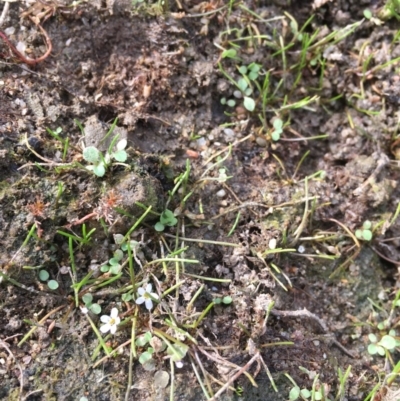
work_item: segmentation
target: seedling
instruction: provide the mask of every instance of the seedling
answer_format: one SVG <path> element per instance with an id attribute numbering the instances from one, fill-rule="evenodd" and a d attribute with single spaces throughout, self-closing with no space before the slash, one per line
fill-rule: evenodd
<path id="1" fill-rule="evenodd" d="M 395 330 L 390 330 L 388 334 L 383 336 L 379 341 L 376 335 L 372 333 L 369 334 L 368 337 L 371 342 L 368 347 L 368 354 L 373 355 L 379 354 L 381 356 L 385 356 L 387 352 L 393 352 L 396 348 L 400 346 L 400 341 L 395 338 L 396 334 Z"/>
<path id="2" fill-rule="evenodd" d="M 124 163 L 127 159 L 127 154 L 125 150 L 127 143 L 126 139 L 122 139 L 115 145 L 118 135 L 117 135 L 111 143 L 109 148 L 104 156 L 96 147 L 92 146 L 86 147 L 83 151 L 83 157 L 87 162 L 92 164 L 90 166 L 86 166 L 86 169 L 93 172 L 97 177 L 103 177 L 108 167 L 112 164 L 112 160 L 115 160 L 117 162 Z"/>
<path id="3" fill-rule="evenodd" d="M 123 259 L 124 255 L 123 251 L 121 249 L 117 249 L 114 253 L 112 258 L 109 259 L 108 264 L 105 264 L 100 267 L 100 271 L 104 273 L 109 272 L 115 275 L 119 274 L 122 268 L 121 261 Z"/>
<path id="4" fill-rule="evenodd" d="M 324 401 L 329 399 L 325 397 L 324 388 L 324 384 L 318 380 L 318 374 L 315 376 L 315 372 L 311 372 L 306 369 L 302 367 L 298 368 L 311 377 L 309 378 L 315 377 L 314 378 L 311 390 L 304 388 L 301 389 L 290 375 L 286 374 L 284 375 L 292 382 L 293 386 L 290 391 L 289 396 L 289 401 L 295 401 L 299 399 L 306 401 L 310 399 L 318 401 L 322 400 Z"/>
<path id="5" fill-rule="evenodd" d="M 93 295 L 90 293 L 85 293 L 87 294 L 83 295 L 82 300 L 84 303 L 86 308 L 88 309 L 95 314 L 99 314 L 101 311 L 101 307 L 100 305 L 96 303 L 92 303 L 93 299 Z"/>
<path id="6" fill-rule="evenodd" d="M 174 226 L 177 224 L 177 220 L 173 212 L 167 209 L 162 212 L 160 219 L 155 225 L 155 230 L 160 232 L 164 230 L 166 226 Z"/>
<path id="7" fill-rule="evenodd" d="M 219 63 L 220 70 L 231 83 L 236 86 L 237 90 L 234 91 L 233 95 L 239 99 L 243 98 L 243 105 L 248 112 L 253 112 L 256 106 L 256 102 L 252 96 L 253 92 L 253 87 L 252 82 L 254 82 L 258 79 L 260 70 L 262 66 L 256 63 L 252 63 L 248 66 L 244 65 L 237 67 L 239 72 L 243 76 L 237 80 L 237 81 L 224 70 L 223 70 L 221 65 Z M 236 105 L 236 101 L 232 99 L 227 100 L 224 96 L 221 100 L 221 104 L 226 105 L 233 107 Z"/>
<path id="8" fill-rule="evenodd" d="M 39 275 L 39 279 L 42 281 L 47 281 L 47 284 L 50 290 L 56 290 L 59 286 L 58 282 L 55 280 L 49 280 L 50 275 L 49 274 L 47 270 L 40 270 Z"/>
<path id="9" fill-rule="evenodd" d="M 359 229 L 355 231 L 355 234 L 357 238 L 365 241 L 371 241 L 371 240 L 373 236 L 371 229 L 372 225 L 372 223 L 368 220 L 364 222 L 363 225 L 362 229 Z"/>
<path id="10" fill-rule="evenodd" d="M 380 9 L 378 13 L 378 17 L 383 20 L 388 20 L 394 17 L 398 19 L 400 19 L 399 12 L 400 14 L 400 1 L 398 0 L 386 0 L 386 2 L 384 6 Z"/>
<path id="11" fill-rule="evenodd" d="M 232 303 L 232 297 L 228 296 L 226 296 L 222 298 L 216 298 L 213 300 L 214 304 L 218 305 L 219 304 L 224 303 L 222 304 L 228 305 Z"/>
<path id="12" fill-rule="evenodd" d="M 283 123 L 281 119 L 277 118 L 273 121 L 273 125 L 274 129 L 272 133 L 271 132 L 271 137 L 273 141 L 278 141 L 280 138 L 283 131 Z"/>

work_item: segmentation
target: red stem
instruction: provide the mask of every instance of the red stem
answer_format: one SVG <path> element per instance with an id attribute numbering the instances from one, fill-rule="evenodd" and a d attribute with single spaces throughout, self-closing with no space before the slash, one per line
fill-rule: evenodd
<path id="1" fill-rule="evenodd" d="M 35 59 L 31 59 L 26 57 L 20 52 L 15 47 L 8 38 L 5 33 L 0 30 L 0 38 L 2 38 L 7 44 L 15 56 L 24 63 L 28 65 L 35 65 L 42 61 L 44 61 L 50 54 L 52 50 L 52 44 L 50 39 L 45 30 L 39 25 L 37 25 L 45 38 L 47 46 L 47 50 L 45 54 L 44 54 L 40 57 Z"/>

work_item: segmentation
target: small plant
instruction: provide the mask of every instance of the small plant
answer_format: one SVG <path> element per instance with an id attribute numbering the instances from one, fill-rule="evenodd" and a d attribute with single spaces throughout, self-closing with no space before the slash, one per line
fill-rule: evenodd
<path id="1" fill-rule="evenodd" d="M 40 270 L 39 273 L 39 279 L 42 281 L 47 281 L 47 284 L 50 290 L 56 290 L 59 286 L 58 282 L 55 280 L 49 280 L 50 275 L 49 274 L 47 270 Z"/>
<path id="2" fill-rule="evenodd" d="M 393 329 L 389 331 L 389 334 L 383 336 L 379 341 L 376 335 L 372 333 L 369 334 L 368 337 L 371 342 L 368 347 L 368 354 L 373 355 L 379 354 L 381 356 L 385 356 L 389 352 L 393 352 L 396 348 L 400 346 L 400 341 L 396 337 L 396 333 Z"/>
<path id="3" fill-rule="evenodd" d="M 126 139 L 122 139 L 115 145 L 118 136 L 116 136 L 111 143 L 109 148 L 104 156 L 96 147 L 92 146 L 86 147 L 83 151 L 83 157 L 87 162 L 93 164 L 86 167 L 89 171 L 93 171 L 94 174 L 99 177 L 103 177 L 107 169 L 111 164 L 113 160 L 123 163 L 127 160 L 127 154 L 125 150 L 127 143 Z"/>
<path id="4" fill-rule="evenodd" d="M 254 98 L 252 97 L 253 91 L 253 87 L 252 82 L 255 82 L 258 78 L 261 65 L 256 63 L 251 63 L 249 66 L 243 65 L 237 68 L 242 77 L 237 80 L 237 81 L 233 78 L 220 66 L 221 71 L 229 80 L 232 83 L 236 86 L 237 90 L 235 90 L 233 94 L 235 98 L 242 99 L 243 97 L 243 105 L 246 110 L 253 112 L 255 109 L 256 104 Z M 236 105 L 236 101 L 233 99 L 226 99 L 224 96 L 221 100 L 221 104 L 226 105 L 230 107 L 234 107 Z"/>
<path id="5" fill-rule="evenodd" d="M 280 118 L 276 118 L 273 122 L 273 127 L 274 129 L 271 134 L 271 137 L 273 141 L 279 141 L 280 138 L 283 131 L 283 122 Z"/>
<path id="6" fill-rule="evenodd" d="M 213 300 L 214 304 L 218 304 L 217 305 L 222 303 L 226 305 L 228 305 L 232 303 L 232 297 L 228 296 L 226 296 L 222 298 L 216 298 Z"/>
<path id="7" fill-rule="evenodd" d="M 310 371 L 300 366 L 299 369 L 308 375 L 313 381 L 311 390 L 304 388 L 301 389 L 290 375 L 286 374 L 284 375 L 292 382 L 293 386 L 290 391 L 289 396 L 289 401 L 295 401 L 299 399 L 306 401 L 310 399 L 311 400 L 322 401 L 329 400 L 325 394 L 325 385 L 318 380 L 318 374 L 315 374 L 315 372 Z"/>
<path id="8" fill-rule="evenodd" d="M 100 305 L 96 303 L 92 303 L 93 299 L 93 295 L 90 293 L 86 293 L 88 294 L 83 295 L 82 300 L 84 303 L 86 308 L 95 314 L 99 314 L 101 311 L 101 307 Z"/>
<path id="9" fill-rule="evenodd" d="M 171 210 L 167 209 L 162 212 L 160 219 L 155 225 L 155 230 L 160 232 L 164 230 L 166 226 L 174 226 L 177 224 L 177 220 L 174 214 Z"/>
<path id="10" fill-rule="evenodd" d="M 115 275 L 119 274 L 122 268 L 121 261 L 123 259 L 124 255 L 123 251 L 121 249 L 117 249 L 114 253 L 112 258 L 109 259 L 108 264 L 105 264 L 100 267 L 100 271 L 104 273 L 108 272 Z"/>
<path id="11" fill-rule="evenodd" d="M 139 362 L 143 367 L 146 371 L 151 371 L 155 370 L 155 362 L 153 358 L 153 355 L 155 351 L 154 347 L 150 346 L 148 346 L 146 350 L 142 352 L 139 358 Z M 150 332 L 146 332 L 146 333 L 136 338 L 136 339 L 135 343 L 137 347 L 143 348 L 152 341 L 153 337 L 151 333 Z"/>
<path id="12" fill-rule="evenodd" d="M 368 220 L 363 223 L 362 229 L 359 229 L 355 231 L 355 234 L 357 238 L 365 241 L 371 241 L 371 240 L 373 236 L 371 228 L 372 228 L 372 223 Z"/>

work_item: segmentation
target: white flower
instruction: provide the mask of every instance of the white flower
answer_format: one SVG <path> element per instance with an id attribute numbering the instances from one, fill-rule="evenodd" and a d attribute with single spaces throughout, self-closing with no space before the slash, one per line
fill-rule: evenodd
<path id="1" fill-rule="evenodd" d="M 112 308 L 110 315 L 110 316 L 105 315 L 101 316 L 100 320 L 105 324 L 99 328 L 102 333 L 107 333 L 109 330 L 111 334 L 115 334 L 118 326 L 121 320 L 118 316 L 118 309 L 116 308 Z"/>
<path id="2" fill-rule="evenodd" d="M 158 294 L 150 292 L 152 291 L 152 286 L 151 284 L 147 284 L 146 288 L 142 287 L 138 288 L 138 293 L 139 297 L 136 300 L 136 304 L 140 304 L 145 303 L 146 308 L 150 311 L 153 307 L 153 302 L 151 298 L 159 299 Z"/>

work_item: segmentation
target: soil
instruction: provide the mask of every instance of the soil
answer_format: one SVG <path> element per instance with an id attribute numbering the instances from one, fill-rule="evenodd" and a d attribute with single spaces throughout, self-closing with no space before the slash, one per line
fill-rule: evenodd
<path id="1" fill-rule="evenodd" d="M 400 54 L 397 19 L 382 22 L 364 19 L 365 8 L 377 14 L 385 4 L 380 0 L 319 2 L 278 0 L 225 5 L 221 1 L 161 3 L 114 1 L 69 2 L 13 1 L 1 28 L 13 44 L 26 44 L 25 54 L 32 60 L 46 53 L 47 46 L 38 25 L 42 26 L 53 44 L 50 56 L 40 63 L 23 64 L 5 41 L 0 42 L 0 257 L 2 280 L 0 287 L 0 400 L 156 400 L 207 400 L 195 374 L 201 376 L 210 399 L 241 368 L 255 378 L 256 388 L 244 374 L 238 374 L 220 400 L 286 400 L 293 385 L 285 374 L 289 374 L 301 388 L 311 389 L 316 374 L 331 400 L 339 390 L 338 370 L 352 369 L 340 400 L 364 400 L 379 380 L 376 372 L 391 372 L 384 358 L 368 354 L 369 333 L 380 334 L 376 324 L 389 318 L 395 328 L 399 313 L 390 309 L 399 285 L 399 221 L 395 213 L 400 202 L 399 176 L 398 113 L 400 76 L 396 59 Z M 132 319 L 138 336 L 155 329 L 175 337 L 189 346 L 182 368 L 175 367 L 172 391 L 170 376 L 162 386 L 157 378 L 172 370 L 166 352 L 156 353 L 150 365 L 129 360 Z M 128 235 L 140 244 L 134 251 L 134 270 L 138 281 L 132 289 L 127 265 L 115 281 L 102 288 L 93 280 L 79 288 L 79 306 L 75 301 L 73 279 L 81 280 L 90 273 L 98 280 L 114 276 L 99 270 L 117 251 L 116 235 Z M 114 163 L 101 178 L 86 169 L 81 149 L 93 145 L 105 153 L 112 139 L 102 140 L 117 117 L 114 135 L 128 140 L 126 163 Z M 259 83 L 269 76 L 268 98 L 263 109 L 261 92 L 255 90 L 256 110 L 252 113 L 243 106 L 226 74 L 239 80 L 238 66 L 262 65 Z M 125 343 L 116 355 L 106 358 L 93 327 L 102 325 L 96 313 L 82 313 L 82 296 L 90 291 L 106 316 L 116 307 L 123 321 L 116 334 L 106 339 L 112 350 Z M 175 298 L 169 292 L 151 312 L 121 295 L 147 282 L 159 296 L 178 282 Z M 318 31 L 318 40 L 348 26 L 355 27 L 343 40 L 322 42 L 304 55 L 293 21 L 305 37 Z M 197 327 L 185 328 L 194 341 L 165 326 L 172 310 L 180 328 L 194 322 L 213 300 L 231 296 L 232 302 L 214 304 Z M 174 212 L 179 222 L 157 232 L 154 227 L 165 207 Z M 357 239 L 354 234 L 367 220 L 372 223 L 373 240 Z M 185 249 L 177 257 L 198 263 L 155 262 L 177 249 Z M 176 180 L 190 162 L 190 179 L 175 193 Z M 279 141 L 270 139 L 277 116 L 285 122 Z M 38 276 L 43 269 L 60 285 L 53 291 Z M 152 211 L 132 233 L 127 233 L 148 206 Z M 237 99 L 234 108 L 221 104 L 221 98 Z M 236 49 L 236 58 L 224 57 L 223 49 Z M 278 391 L 274 391 L 261 359 L 267 367 Z M 75 240 L 87 233 L 93 230 L 89 241 Z M 390 355 L 392 364 L 398 363 L 398 351 Z M 389 388 L 393 394 L 399 383 L 395 379 Z M 132 368 L 132 389 L 127 389 Z"/>

